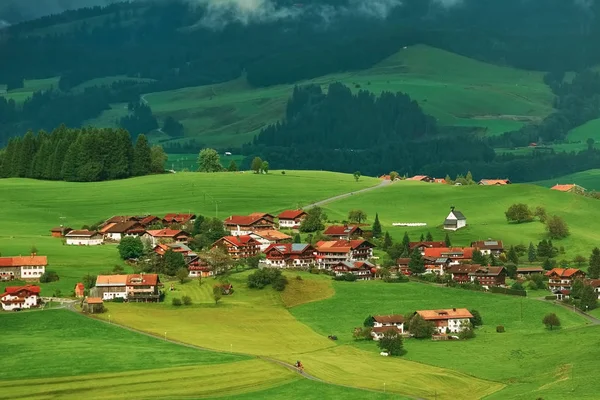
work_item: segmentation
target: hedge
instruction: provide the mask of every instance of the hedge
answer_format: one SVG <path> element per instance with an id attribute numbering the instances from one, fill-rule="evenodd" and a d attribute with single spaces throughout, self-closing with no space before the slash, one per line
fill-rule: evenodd
<path id="1" fill-rule="evenodd" d="M 510 295 L 521 296 L 526 297 L 528 293 L 524 290 L 518 290 L 507 288 L 497 287 L 493 286 L 489 288 L 492 293 L 498 293 Z"/>

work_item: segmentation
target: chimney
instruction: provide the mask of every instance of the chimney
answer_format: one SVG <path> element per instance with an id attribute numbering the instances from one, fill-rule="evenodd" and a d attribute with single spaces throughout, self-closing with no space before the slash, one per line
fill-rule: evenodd
<path id="1" fill-rule="evenodd" d="M 453 311 L 456 311 L 456 308 L 453 308 Z"/>

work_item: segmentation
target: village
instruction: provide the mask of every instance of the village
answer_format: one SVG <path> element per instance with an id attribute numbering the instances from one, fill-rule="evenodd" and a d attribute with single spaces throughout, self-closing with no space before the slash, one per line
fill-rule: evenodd
<path id="1" fill-rule="evenodd" d="M 325 226 L 313 243 L 301 243 L 298 232 L 312 211 L 299 209 L 283 211 L 277 215 L 259 212 L 246 215 L 232 215 L 221 221 L 224 234 L 208 246 L 211 251 L 224 253 L 225 263 L 243 263 L 254 258 L 257 267 L 291 270 L 307 270 L 331 275 L 335 280 L 360 281 L 380 279 L 392 282 L 415 279 L 455 286 L 508 294 L 527 295 L 520 283 L 537 275 L 549 292 L 548 299 L 567 301 L 576 280 L 592 287 L 600 300 L 600 279 L 586 279 L 585 271 L 575 268 L 554 268 L 547 270 L 540 266 L 517 267 L 512 286 L 508 286 L 509 270 L 494 260 L 506 260 L 507 250 L 501 240 L 489 239 L 472 242 L 466 246 L 453 246 L 447 241 L 435 241 L 428 237 L 406 243 L 407 251 L 389 265 L 381 265 L 379 257 L 374 255 L 376 238 L 371 227 L 363 223 L 345 223 Z M 168 253 L 180 255 L 185 263 L 186 274 L 188 279 L 201 279 L 218 275 L 224 271 L 210 262 L 208 253 L 193 250 L 194 232 L 198 216 L 191 213 L 170 213 L 161 218 L 153 215 L 131 216 L 113 216 L 92 228 L 74 229 L 64 226 L 55 227 L 50 230 L 51 236 L 64 241 L 64 246 L 81 246 L 118 245 L 129 240 L 140 240 L 156 259 L 164 259 Z M 91 288 L 77 282 L 72 295 L 81 300 L 82 311 L 92 313 L 103 312 L 105 302 L 160 302 L 166 289 L 158 274 L 140 271 L 134 274 L 117 273 L 97 276 Z M 28 285 L 8 287 L 0 297 L 3 310 L 9 311 L 40 307 L 40 287 L 33 284 L 43 278 L 49 263 L 47 257 L 33 253 L 27 256 L 0 257 L 0 279 L 4 281 L 26 281 Z M 414 315 L 430 324 L 427 335 L 439 339 L 457 338 L 463 330 L 472 328 L 473 315 L 468 309 L 416 310 Z M 406 315 L 374 316 L 373 324 L 360 334 L 379 341 L 390 328 L 400 335 L 408 335 Z M 441 220 L 440 228 L 448 233 L 467 227 L 467 217 L 452 206 L 449 214 Z M 510 181 L 499 181 L 485 184 L 502 185 Z M 138 259 L 127 259 L 132 264 L 138 263 Z M 229 294 L 230 286 L 223 289 Z"/>

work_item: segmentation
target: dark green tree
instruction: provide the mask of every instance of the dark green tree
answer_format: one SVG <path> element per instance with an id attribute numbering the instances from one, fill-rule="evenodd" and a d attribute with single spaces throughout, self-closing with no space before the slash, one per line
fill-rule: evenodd
<path id="1" fill-rule="evenodd" d="M 316 206 L 307 210 L 307 216 L 303 219 L 299 228 L 300 232 L 315 232 L 324 229 L 324 222 L 327 218 L 326 214 L 323 211 L 320 207 Z"/>
<path id="2" fill-rule="evenodd" d="M 154 145 L 151 149 L 151 166 L 150 168 L 151 172 L 156 174 L 165 172 L 165 165 L 168 159 L 168 157 L 164 150 L 162 146 L 158 145 Z"/>
<path id="3" fill-rule="evenodd" d="M 551 330 L 553 330 L 553 327 L 558 327 L 561 325 L 560 321 L 558 317 L 555 313 L 546 314 L 542 321 L 544 325 Z"/>
<path id="4" fill-rule="evenodd" d="M 152 156 L 150 147 L 147 139 L 144 134 L 138 135 L 134 149 L 134 154 L 132 168 L 132 172 L 134 176 L 141 176 L 149 174 L 152 172 Z"/>
<path id="5" fill-rule="evenodd" d="M 546 229 L 549 235 L 553 239 L 561 239 L 566 237 L 570 235 L 569 229 L 565 221 L 562 217 L 555 215 L 548 217 L 546 224 Z"/>
<path id="6" fill-rule="evenodd" d="M 198 159 L 198 163 L 199 167 L 197 171 L 210 173 L 215 172 L 220 172 L 223 168 L 220 162 L 220 157 L 217 151 L 213 149 L 209 148 L 205 148 L 200 151 Z"/>
<path id="7" fill-rule="evenodd" d="M 163 131 L 172 137 L 184 137 L 184 127 L 181 123 L 169 115 L 165 120 L 163 126 Z"/>
<path id="8" fill-rule="evenodd" d="M 409 233 L 405 231 L 402 242 L 402 245 L 405 250 L 405 251 L 410 252 L 410 238 L 408 234 Z"/>
<path id="9" fill-rule="evenodd" d="M 477 250 L 474 250 L 472 254 L 472 261 L 474 264 L 485 265 L 487 264 L 487 260 L 485 256 L 483 255 L 481 251 Z"/>
<path id="10" fill-rule="evenodd" d="M 600 278 L 600 248 L 597 247 L 593 249 L 592 254 L 591 254 L 589 259 L 588 276 L 593 279 L 597 279 Z"/>
<path id="11" fill-rule="evenodd" d="M 238 171 L 238 167 L 234 160 L 231 160 L 231 161 L 228 167 L 228 171 L 230 172 L 234 172 Z"/>
<path id="12" fill-rule="evenodd" d="M 536 254 L 536 250 L 532 242 L 530 242 L 528 250 L 528 260 L 529 262 L 533 262 L 536 261 L 537 257 Z"/>
<path id="13" fill-rule="evenodd" d="M 194 221 L 193 226 L 191 231 L 191 235 L 194 236 L 198 235 L 202 233 L 202 225 L 205 221 L 205 217 L 202 215 L 197 214 L 196 218 Z"/>
<path id="14" fill-rule="evenodd" d="M 386 231 L 384 237 L 383 244 L 382 246 L 383 250 L 386 250 L 390 248 L 391 245 L 392 247 L 393 242 L 391 237 L 388 231 Z"/>
<path id="15" fill-rule="evenodd" d="M 251 169 L 257 174 L 261 172 L 262 165 L 263 161 L 260 157 L 255 157 L 252 161 L 251 165 Z"/>
<path id="16" fill-rule="evenodd" d="M 542 265 L 544 270 L 551 270 L 553 267 L 552 260 L 551 262 L 550 258 L 546 258 L 543 263 Z"/>
<path id="17" fill-rule="evenodd" d="M 483 325 L 483 321 L 481 316 L 478 310 L 473 309 L 469 310 L 473 317 L 469 319 L 473 327 L 475 327 Z"/>
<path id="18" fill-rule="evenodd" d="M 592 286 L 587 284 L 583 286 L 581 293 L 581 298 L 579 304 L 579 308 L 584 311 L 590 311 L 597 308 L 598 299 L 598 295 Z"/>
<path id="19" fill-rule="evenodd" d="M 505 213 L 506 219 L 510 222 L 514 222 L 519 223 L 532 221 L 533 217 L 533 213 L 526 204 L 518 203 L 520 204 L 512 204 L 509 208 Z"/>
<path id="20" fill-rule="evenodd" d="M 181 268 L 176 271 L 176 275 L 175 275 L 181 284 L 185 283 L 188 278 L 189 274 L 189 272 L 187 268 Z"/>
<path id="21" fill-rule="evenodd" d="M 392 356 L 399 356 L 403 354 L 403 340 L 401 335 L 394 329 L 391 328 L 385 332 L 384 331 L 383 337 L 378 341 L 378 345 L 380 349 L 386 352 Z"/>
<path id="22" fill-rule="evenodd" d="M 144 252 L 144 246 L 141 240 L 138 236 L 127 236 L 122 238 L 117 247 L 119 252 L 120 257 L 125 260 L 130 259 L 136 259 L 142 256 Z"/>
<path id="23" fill-rule="evenodd" d="M 432 322 L 424 320 L 419 314 L 416 314 L 410 319 L 409 328 L 410 333 L 415 336 L 414 337 L 418 339 L 431 338 L 435 331 L 435 326 Z"/>
<path id="24" fill-rule="evenodd" d="M 181 253 L 174 252 L 170 247 L 165 253 L 163 257 L 164 262 L 165 274 L 171 276 L 176 276 L 178 271 L 182 269 L 187 269 L 184 257 Z"/>
<path id="25" fill-rule="evenodd" d="M 514 247 L 512 246 L 511 245 L 507 254 L 507 260 L 511 262 L 516 265 L 520 264 L 519 263 L 519 257 Z"/>
<path id="26" fill-rule="evenodd" d="M 353 176 L 356 182 L 358 182 L 361 176 L 361 172 L 359 171 L 355 171 L 353 174 Z"/>
<path id="27" fill-rule="evenodd" d="M 425 272 L 424 261 L 422 256 L 420 252 L 418 251 L 413 251 L 410 257 L 409 266 L 410 271 L 415 274 L 419 274 Z"/>
<path id="28" fill-rule="evenodd" d="M 571 297 L 575 299 L 580 299 L 583 291 L 584 283 L 582 279 L 575 279 L 572 284 L 570 297 Z"/>
<path id="29" fill-rule="evenodd" d="M 424 242 L 425 241 L 425 237 L 424 234 L 421 234 L 419 240 L 420 242 Z"/>
<path id="30" fill-rule="evenodd" d="M 431 232 L 428 231 L 426 235 L 426 236 L 425 240 L 432 243 L 433 239 Z"/>
<path id="31" fill-rule="evenodd" d="M 452 246 L 450 238 L 448 233 L 446 233 L 444 242 L 445 242 L 446 247 L 450 247 Z"/>
<path id="32" fill-rule="evenodd" d="M 294 237 L 293 238 L 293 243 L 302 243 L 301 238 L 301 237 L 300 233 L 295 233 Z"/>
<path id="33" fill-rule="evenodd" d="M 365 327 L 373 327 L 375 322 L 375 321 L 374 317 L 370 315 L 364 320 L 363 325 Z"/>
<path id="34" fill-rule="evenodd" d="M 372 227 L 372 231 L 373 237 L 375 237 L 377 238 L 381 236 L 382 232 L 382 228 L 378 217 L 378 213 L 376 213 L 375 219 Z"/>

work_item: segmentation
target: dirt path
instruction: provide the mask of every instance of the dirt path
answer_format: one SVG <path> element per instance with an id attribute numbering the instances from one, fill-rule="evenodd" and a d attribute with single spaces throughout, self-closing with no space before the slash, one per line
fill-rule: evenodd
<path id="1" fill-rule="evenodd" d="M 378 189 L 389 185 L 393 182 L 386 180 L 384 180 L 378 184 L 378 185 L 358 190 L 354 192 L 347 193 L 339 195 L 319 201 L 308 205 L 303 207 L 303 209 L 308 209 L 317 206 L 321 206 L 331 202 L 343 199 L 351 196 L 355 194 L 358 194 Z"/>

